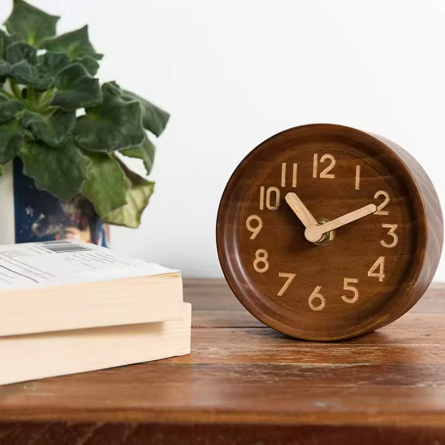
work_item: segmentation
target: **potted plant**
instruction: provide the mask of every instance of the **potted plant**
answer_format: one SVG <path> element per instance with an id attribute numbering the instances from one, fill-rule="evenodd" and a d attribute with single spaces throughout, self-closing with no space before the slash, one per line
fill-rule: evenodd
<path id="1" fill-rule="evenodd" d="M 115 82 L 100 83 L 96 76 L 102 56 L 96 52 L 89 40 L 87 26 L 56 37 L 56 27 L 59 17 L 50 15 L 21 0 L 14 0 L 12 13 L 4 23 L 5 31 L 0 30 L 0 164 L 1 174 L 13 168 L 15 220 L 15 242 L 78 237 L 92 242 L 105 244 L 105 224 L 116 224 L 134 228 L 139 226 L 142 213 L 153 191 L 154 183 L 135 173 L 125 163 L 125 157 L 141 158 L 148 174 L 152 168 L 155 152 L 151 137 L 162 134 L 169 119 L 169 114 L 135 94 L 122 88 Z"/>

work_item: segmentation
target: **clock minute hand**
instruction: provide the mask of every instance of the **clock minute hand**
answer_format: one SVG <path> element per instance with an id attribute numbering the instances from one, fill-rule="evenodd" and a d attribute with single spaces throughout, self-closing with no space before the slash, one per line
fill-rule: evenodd
<path id="1" fill-rule="evenodd" d="M 285 199 L 288 204 L 296 215 L 300 220 L 306 228 L 318 225 L 317 221 L 301 200 L 296 193 L 290 192 L 286 194 Z"/>
<path id="2" fill-rule="evenodd" d="M 305 236 L 307 240 L 314 243 L 320 240 L 324 234 L 348 224 L 376 212 L 377 208 L 375 204 L 370 204 L 361 208 L 321 225 L 312 225 L 306 228 L 305 232 Z"/>

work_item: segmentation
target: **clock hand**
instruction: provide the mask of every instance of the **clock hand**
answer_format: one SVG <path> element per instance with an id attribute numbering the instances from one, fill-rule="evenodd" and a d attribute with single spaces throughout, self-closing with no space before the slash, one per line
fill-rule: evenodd
<path id="1" fill-rule="evenodd" d="M 312 226 L 318 225 L 317 221 L 301 200 L 296 193 L 290 192 L 286 194 L 285 199 L 288 204 L 296 215 L 300 220 L 306 228 Z"/>
<path id="2" fill-rule="evenodd" d="M 377 208 L 375 204 L 370 204 L 359 209 L 337 218 L 324 224 L 318 225 L 311 225 L 305 229 L 305 236 L 308 241 L 316 243 L 321 239 L 324 234 L 343 226 L 364 217 L 376 212 Z"/>

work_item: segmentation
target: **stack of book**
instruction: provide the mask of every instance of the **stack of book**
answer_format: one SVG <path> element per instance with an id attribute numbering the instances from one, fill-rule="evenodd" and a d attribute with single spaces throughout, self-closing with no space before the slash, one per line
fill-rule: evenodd
<path id="1" fill-rule="evenodd" d="M 191 321 L 191 305 L 183 302 L 181 273 L 153 264 L 116 254 L 108 249 L 81 242 L 64 241 L 0 246 L 0 385 L 114 367 L 182 355 L 190 353 Z"/>

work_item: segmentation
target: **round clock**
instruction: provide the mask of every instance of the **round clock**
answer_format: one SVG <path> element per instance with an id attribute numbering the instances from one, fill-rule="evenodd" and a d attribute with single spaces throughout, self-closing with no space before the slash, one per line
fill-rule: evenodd
<path id="1" fill-rule="evenodd" d="M 397 319 L 412 307 L 426 291 L 438 266 L 443 242 L 443 221 L 438 197 L 428 176 L 414 158 L 396 144 L 382 137 L 339 125 L 317 124 L 293 128 L 273 136 L 254 149 L 240 164 L 230 178 L 221 200 L 217 222 L 217 244 L 220 263 L 229 285 L 242 304 L 258 319 L 274 329 L 297 338 L 322 341 L 338 340 L 353 337 L 379 328 Z"/>

